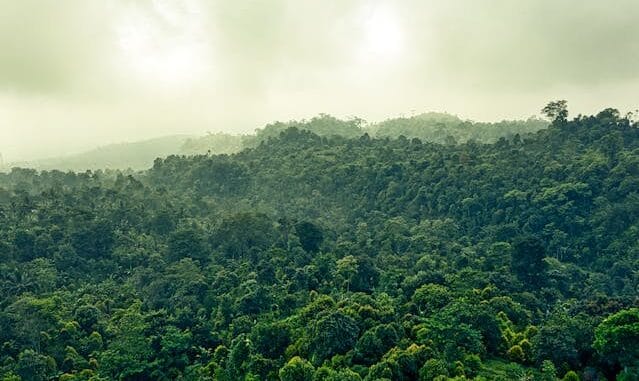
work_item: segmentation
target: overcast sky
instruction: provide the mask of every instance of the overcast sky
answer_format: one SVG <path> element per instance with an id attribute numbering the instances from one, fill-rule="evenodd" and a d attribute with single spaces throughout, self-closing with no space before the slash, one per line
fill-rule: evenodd
<path id="1" fill-rule="evenodd" d="M 340 117 L 357 116 L 372 121 L 414 112 L 447 111 L 465 118 L 488 121 L 532 116 L 551 99 L 568 99 L 571 113 L 592 113 L 609 106 L 625 112 L 639 108 L 639 0 L 262 0 L 0 0 L 0 151 L 8 161 L 74 152 L 96 145 L 178 133 L 203 133 L 207 131 L 249 132 L 269 122 L 310 117 L 323 111 Z"/>

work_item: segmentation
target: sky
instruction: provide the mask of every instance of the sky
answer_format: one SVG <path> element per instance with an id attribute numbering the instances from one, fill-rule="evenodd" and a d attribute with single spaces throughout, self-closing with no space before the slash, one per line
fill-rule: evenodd
<path id="1" fill-rule="evenodd" d="M 617 0 L 215 0 L 0 0 L 0 151 L 7 162 L 73 153 L 99 145 L 181 133 L 199 134 L 221 131 L 244 134 L 275 120 L 286 121 L 326 113 L 341 117 L 357 116 L 372 122 L 397 116 L 430 111 L 445 111 L 482 122 L 525 118 L 536 114 L 549 100 L 566 99 L 572 115 L 593 113 L 610 106 L 627 113 L 639 107 L 639 0 Z"/>

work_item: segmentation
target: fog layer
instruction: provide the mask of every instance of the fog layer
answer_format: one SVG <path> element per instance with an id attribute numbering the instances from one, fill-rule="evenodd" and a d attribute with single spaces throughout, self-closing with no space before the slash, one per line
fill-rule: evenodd
<path id="1" fill-rule="evenodd" d="M 627 112 L 639 108 L 639 28 L 636 20 L 639 2 L 632 0 L 597 1 L 543 0 L 360 1 L 356 0 L 323 1 L 271 0 L 235 1 L 173 0 L 0 0 L 0 150 L 6 162 L 80 151 L 94 145 L 179 133 L 202 133 L 206 131 L 248 132 L 270 121 L 303 118 L 323 112 L 342 117 L 354 115 L 373 121 L 396 115 L 433 110 L 452 112 L 466 118 L 489 121 L 534 115 L 549 99 L 568 99 L 572 113 L 590 113 L 611 105 Z"/>

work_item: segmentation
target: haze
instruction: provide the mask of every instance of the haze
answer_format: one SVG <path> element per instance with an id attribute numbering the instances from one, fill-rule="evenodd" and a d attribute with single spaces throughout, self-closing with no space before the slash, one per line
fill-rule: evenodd
<path id="1" fill-rule="evenodd" d="M 476 120 L 490 121 L 535 116 L 549 99 L 568 99 L 571 113 L 592 113 L 609 106 L 625 112 L 639 108 L 639 27 L 636 20 L 639 4 L 636 0 L 594 1 L 561 0 L 345 1 L 288 0 L 250 1 L 147 0 L 0 0 L 0 151 L 8 162 L 80 151 L 96 145 L 180 133 L 203 133 L 207 131 L 248 132 L 269 122 L 310 117 L 322 112 L 342 117 L 356 115 L 372 122 L 408 112 L 445 111 Z"/>

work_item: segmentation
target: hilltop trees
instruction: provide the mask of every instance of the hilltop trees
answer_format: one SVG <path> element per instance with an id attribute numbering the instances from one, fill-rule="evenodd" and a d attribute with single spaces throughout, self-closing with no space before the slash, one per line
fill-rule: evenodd
<path id="1" fill-rule="evenodd" d="M 542 113 L 552 120 L 555 123 L 559 123 L 567 121 L 568 114 L 567 105 L 567 101 L 563 100 L 555 101 L 550 102 L 542 109 Z"/>

